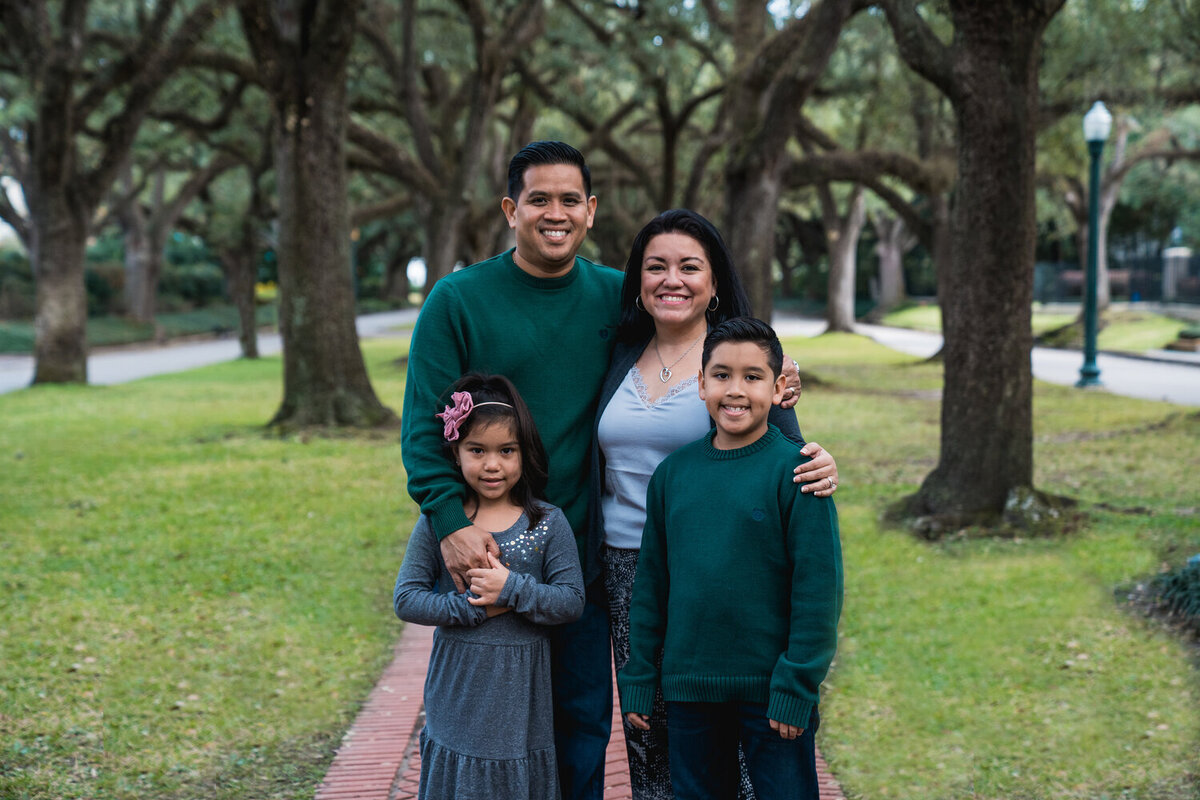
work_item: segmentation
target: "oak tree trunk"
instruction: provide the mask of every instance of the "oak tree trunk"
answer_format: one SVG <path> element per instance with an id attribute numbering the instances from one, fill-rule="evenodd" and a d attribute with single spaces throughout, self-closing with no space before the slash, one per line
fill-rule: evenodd
<path id="1" fill-rule="evenodd" d="M 33 255 L 36 303 L 34 356 L 36 364 L 32 383 L 87 383 L 87 351 L 86 338 L 87 298 L 84 279 L 84 266 L 88 225 L 85 209 L 72 208 L 65 189 L 58 188 L 52 197 L 41 195 L 37 202 L 42 206 L 32 214 L 36 246 Z"/>
<path id="2" fill-rule="evenodd" d="M 346 115 L 345 73 L 343 68 L 326 75 L 309 73 L 294 102 L 281 109 L 276 129 L 276 168 L 279 209 L 279 322 L 284 348 L 284 398 L 271 423 L 290 427 L 312 425 L 375 425 L 392 420 L 394 414 L 379 402 L 369 381 L 356 333 L 344 156 L 344 127 Z"/>
<path id="3" fill-rule="evenodd" d="M 1000 513 L 1013 490 L 1032 487 L 1032 445 L 1031 304 L 1035 235 L 1035 158 L 1037 70 L 1041 28 L 1022 22 L 1010 8 L 1008 13 L 957 13 L 953 69 L 964 90 L 956 95 L 958 178 L 950 220 L 950 264 L 939 271 L 939 293 L 943 314 L 945 379 L 941 418 L 940 463 L 921 485 L 917 500 L 927 512 L 965 516 Z"/>
<path id="4" fill-rule="evenodd" d="M 241 243 L 221 250 L 219 258 L 226 280 L 228 292 L 238 312 L 239 326 L 239 344 L 243 358 L 254 359 L 259 357 L 257 334 L 255 287 L 256 282 L 254 236 L 252 232 L 243 235 Z"/>
<path id="5" fill-rule="evenodd" d="M 855 320 L 855 292 L 858 243 L 865 220 L 865 201 L 860 187 L 856 186 L 849 200 L 849 207 L 845 216 L 838 215 L 834 199 L 826 186 L 822 186 L 821 192 L 829 254 L 828 298 L 826 309 L 827 332 L 853 332 Z"/>
<path id="6" fill-rule="evenodd" d="M 286 428 L 306 426 L 373 426 L 395 422 L 395 414 L 380 403 L 369 381 L 356 330 L 345 158 L 345 144 L 348 110 L 346 93 L 347 61 L 358 14 L 358 3 L 242 0 L 241 10 L 244 27 L 260 68 L 266 73 L 275 112 L 274 132 L 279 228 L 279 325 L 283 343 L 284 397 L 270 424 Z"/>
<path id="7" fill-rule="evenodd" d="M 804 103 L 822 75 L 855 4 L 849 0 L 823 0 L 812 5 L 803 16 L 791 20 L 780 30 L 770 35 L 762 4 L 751 0 L 739 0 L 734 5 L 734 44 L 737 62 L 736 74 L 725 88 L 725 110 L 729 120 L 737 120 L 729 138 L 725 175 L 726 185 L 725 212 L 727 240 L 755 315 L 770 320 L 773 308 L 772 260 L 774 252 L 774 237 L 788 156 L 787 148 Z"/>
<path id="8" fill-rule="evenodd" d="M 772 259 L 774 248 L 775 213 L 782 188 L 779 168 L 766 163 L 766 159 L 755 159 L 726 170 L 727 223 L 726 228 L 727 239 L 751 306 L 756 316 L 769 320 L 773 312 Z"/>
<path id="9" fill-rule="evenodd" d="M 879 260 L 879 277 L 876 313 L 880 313 L 894 308 L 905 300 L 905 290 L 903 270 L 903 256 L 915 243 L 915 239 L 907 229 L 902 220 L 897 217 L 878 215 L 873 218 L 873 224 L 877 237 L 875 252 Z"/>

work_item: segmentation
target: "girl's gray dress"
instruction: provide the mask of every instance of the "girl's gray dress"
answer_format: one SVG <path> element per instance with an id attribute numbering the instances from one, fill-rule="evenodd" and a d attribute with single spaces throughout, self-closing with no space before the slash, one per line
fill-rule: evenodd
<path id="1" fill-rule="evenodd" d="M 524 513 L 513 527 L 493 535 L 501 551 L 500 560 L 511 570 L 498 602 L 514 610 L 489 619 L 482 607 L 469 605 L 466 594 L 457 593 L 427 519 L 422 515 L 413 530 L 396 583 L 393 602 L 397 616 L 407 622 L 436 626 L 424 695 L 426 722 L 421 734 L 421 769 L 419 799 L 557 798 L 559 792 L 553 730 L 549 639 L 544 626 L 574 621 L 584 608 L 584 590 L 575 541 L 569 524 L 560 509 L 546 504 L 543 519 L 531 529 Z"/>

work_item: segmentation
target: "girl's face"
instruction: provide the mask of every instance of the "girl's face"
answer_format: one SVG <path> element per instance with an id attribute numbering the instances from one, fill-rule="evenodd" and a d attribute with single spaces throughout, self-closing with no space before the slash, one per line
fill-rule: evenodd
<path id="1" fill-rule="evenodd" d="M 657 326 L 677 326 L 685 328 L 702 324 L 706 309 L 716 292 L 713 271 L 704 248 L 697 240 L 686 234 L 673 232 L 656 235 L 647 244 L 642 261 L 640 295 L 642 304 Z"/>
<path id="2" fill-rule="evenodd" d="M 481 502 L 505 500 L 522 476 L 522 462 L 520 449 L 513 426 L 506 421 L 498 421 L 487 425 L 476 425 L 457 444 L 456 457 L 467 485 L 477 494 Z"/>

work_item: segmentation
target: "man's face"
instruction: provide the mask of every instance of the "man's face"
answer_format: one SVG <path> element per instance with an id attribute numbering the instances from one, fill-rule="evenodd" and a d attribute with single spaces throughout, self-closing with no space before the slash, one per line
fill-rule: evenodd
<path id="1" fill-rule="evenodd" d="M 501 202 L 510 227 L 516 231 L 516 250 L 513 258 L 521 269 L 536 277 L 549 278 L 562 276 L 571 269 L 577 252 L 593 223 L 597 199 L 586 195 L 581 172 L 577 166 L 568 164 L 530 166 L 524 174 L 524 186 L 516 202 L 506 196 Z"/>

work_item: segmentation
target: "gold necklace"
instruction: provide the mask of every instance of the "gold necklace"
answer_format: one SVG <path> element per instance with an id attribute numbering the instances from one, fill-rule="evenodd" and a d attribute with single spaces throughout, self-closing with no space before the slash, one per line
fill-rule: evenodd
<path id="1" fill-rule="evenodd" d="M 660 353 L 657 341 L 657 336 L 654 337 L 654 345 L 656 353 L 662 367 L 660 371 L 660 381 L 665 384 L 672 378 L 672 372 L 671 368 L 677 365 L 683 358 L 687 356 L 696 345 L 704 338 L 704 334 L 701 334 L 682 355 L 678 358 L 669 366 L 666 365 Z"/>

